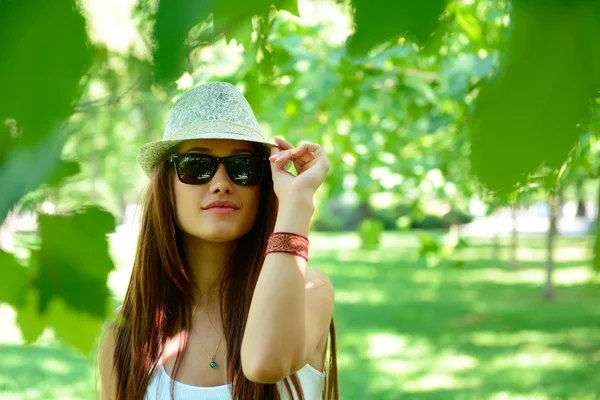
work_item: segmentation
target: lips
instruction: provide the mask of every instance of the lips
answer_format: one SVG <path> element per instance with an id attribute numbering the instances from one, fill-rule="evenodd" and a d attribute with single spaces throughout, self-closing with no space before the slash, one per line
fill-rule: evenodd
<path id="1" fill-rule="evenodd" d="M 213 207 L 211 208 L 205 210 L 205 211 L 210 213 L 219 214 L 231 214 L 237 212 L 237 209 L 230 207 Z"/>
<path id="2" fill-rule="evenodd" d="M 226 200 L 218 200 L 210 203 L 207 206 L 203 207 L 205 210 L 214 209 L 229 209 L 236 210 L 240 208 L 239 205 L 232 201 Z"/>

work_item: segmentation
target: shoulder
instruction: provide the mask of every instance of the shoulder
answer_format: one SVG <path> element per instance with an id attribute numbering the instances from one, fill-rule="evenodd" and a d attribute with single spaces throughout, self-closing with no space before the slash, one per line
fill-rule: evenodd
<path id="1" fill-rule="evenodd" d="M 113 362 L 112 358 L 116 344 L 117 330 L 116 323 L 108 323 L 104 328 L 100 340 L 98 348 L 98 362 L 100 369 L 101 375 L 104 370 L 109 371 L 112 367 Z"/>
<path id="2" fill-rule="evenodd" d="M 97 360 L 100 376 L 102 391 L 102 395 L 101 399 L 113 398 L 107 394 L 114 393 L 116 380 L 114 369 L 113 355 L 115 350 L 118 330 L 118 322 L 114 321 L 108 321 L 105 325 L 102 333 L 100 339 L 97 356 Z M 116 314 L 121 310 L 117 309 Z"/>

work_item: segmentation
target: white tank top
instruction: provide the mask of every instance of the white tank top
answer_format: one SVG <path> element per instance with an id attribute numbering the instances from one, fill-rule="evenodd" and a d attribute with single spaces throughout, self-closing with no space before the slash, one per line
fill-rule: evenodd
<path id="1" fill-rule="evenodd" d="M 175 380 L 174 395 L 174 400 L 232 400 L 230 392 L 231 384 L 209 387 L 203 387 L 188 385 Z M 296 373 L 298 377 L 304 393 L 305 400 L 321 400 L 324 383 L 325 374 L 319 371 L 310 365 L 308 363 Z M 151 378 L 144 400 L 171 400 L 170 392 L 170 388 L 172 380 L 164 368 L 160 360 Z M 290 400 L 288 393 L 283 382 L 277 383 L 279 391 L 283 400 Z M 298 399 L 294 394 L 294 400 Z"/>

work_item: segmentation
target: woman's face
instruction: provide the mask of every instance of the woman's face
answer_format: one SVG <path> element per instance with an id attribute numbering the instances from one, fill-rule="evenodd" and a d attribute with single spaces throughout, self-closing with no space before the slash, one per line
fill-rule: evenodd
<path id="1" fill-rule="evenodd" d="M 212 242 L 225 242 L 237 239 L 250 231 L 254 224 L 258 210 L 261 191 L 261 185 L 251 186 L 241 186 L 233 183 L 227 174 L 223 164 L 219 163 L 217 170 L 211 180 L 205 184 L 195 185 L 190 185 L 182 183 L 173 169 L 172 173 L 176 224 L 183 232 L 200 239 Z M 223 139 L 198 139 L 183 142 L 176 153 L 199 153 L 222 157 L 241 154 L 256 154 L 252 144 L 244 141 Z M 221 213 L 206 207 L 215 200 L 222 200 L 234 202 L 239 208 L 231 213 Z"/>

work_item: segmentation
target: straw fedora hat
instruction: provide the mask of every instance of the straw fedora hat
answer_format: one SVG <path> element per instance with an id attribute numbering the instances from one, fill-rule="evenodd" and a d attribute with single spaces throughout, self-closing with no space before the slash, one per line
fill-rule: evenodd
<path id="1" fill-rule="evenodd" d="M 248 141 L 263 144 L 269 149 L 277 144 L 271 142 L 264 137 L 257 120 L 250 106 L 245 98 L 232 84 L 224 82 L 211 82 L 196 87 L 188 91 L 175 102 L 168 118 L 162 139 L 144 144 L 138 151 L 137 160 L 146 175 L 150 176 L 154 167 L 163 156 L 176 146 L 187 140 L 194 139 L 231 139 Z"/>

